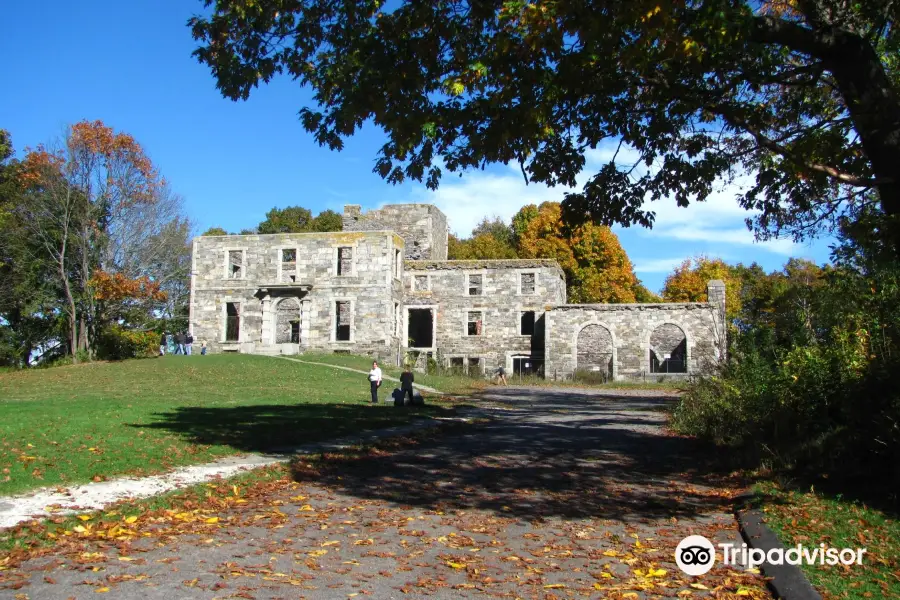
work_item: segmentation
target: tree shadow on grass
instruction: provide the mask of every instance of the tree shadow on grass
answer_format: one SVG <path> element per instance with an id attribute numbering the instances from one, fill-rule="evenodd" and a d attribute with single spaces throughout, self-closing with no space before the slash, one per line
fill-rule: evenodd
<path id="1" fill-rule="evenodd" d="M 294 478 L 327 485 L 356 497 L 385 500 L 441 510 L 484 509 L 503 515 L 531 519 L 547 517 L 619 519 L 623 521 L 692 518 L 711 511 L 730 511 L 732 498 L 719 487 L 724 474 L 717 472 L 715 458 L 704 454 L 702 446 L 691 440 L 667 434 L 662 428 L 665 418 L 657 410 L 673 400 L 665 397 L 586 393 L 575 391 L 536 389 L 490 392 L 507 396 L 509 404 L 521 407 L 480 428 L 414 442 L 412 446 L 386 455 L 326 456 L 320 461 L 298 460 L 293 464 Z"/>
<path id="2" fill-rule="evenodd" d="M 402 409 L 383 405 L 378 406 L 345 404 L 298 404 L 294 405 L 249 405 L 229 407 L 179 407 L 171 411 L 153 414 L 154 422 L 147 424 L 130 424 L 135 428 L 163 430 L 176 434 L 186 441 L 200 445 L 226 445 L 241 451 L 275 453 L 288 452 L 304 444 L 329 440 L 365 431 L 401 425 L 417 418 L 447 417 L 453 415 L 453 410 L 436 406 L 428 406 Z"/>

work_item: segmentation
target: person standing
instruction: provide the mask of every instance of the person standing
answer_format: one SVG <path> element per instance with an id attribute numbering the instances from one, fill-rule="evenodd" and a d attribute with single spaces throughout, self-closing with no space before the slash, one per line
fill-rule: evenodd
<path id="1" fill-rule="evenodd" d="M 185 335 L 185 347 L 186 355 L 189 356 L 192 354 L 192 345 L 194 340 L 192 335 L 189 330 Z"/>
<path id="2" fill-rule="evenodd" d="M 371 402 L 374 404 L 378 403 L 378 387 L 380 387 L 382 380 L 382 371 L 378 366 L 377 361 L 373 361 L 372 368 L 367 376 L 370 383 L 371 397 Z"/>
<path id="3" fill-rule="evenodd" d="M 181 331 L 175 334 L 175 342 L 176 346 L 175 353 L 176 355 L 181 354 L 183 355 L 185 350 L 184 345 L 185 340 L 184 335 Z"/>
<path id="4" fill-rule="evenodd" d="M 161 338 L 159 344 L 159 356 L 164 356 L 166 352 L 167 341 L 167 337 L 165 333 L 161 333 Z"/>
<path id="5" fill-rule="evenodd" d="M 201 356 L 205 356 L 207 353 L 207 344 L 205 340 L 201 342 Z"/>
<path id="6" fill-rule="evenodd" d="M 407 365 L 400 377 L 400 386 L 401 394 L 400 399 L 401 405 L 406 402 L 407 394 L 409 399 L 408 404 L 412 406 L 413 398 L 413 388 L 414 376 Z"/>

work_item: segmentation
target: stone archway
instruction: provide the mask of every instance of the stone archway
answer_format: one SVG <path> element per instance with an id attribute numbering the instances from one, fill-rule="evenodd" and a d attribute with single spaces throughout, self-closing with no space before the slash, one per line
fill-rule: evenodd
<path id="1" fill-rule="evenodd" d="M 665 323 L 655 328 L 650 335 L 649 346 L 649 355 L 650 362 L 649 369 L 651 373 L 688 373 L 687 354 L 687 337 L 684 331 L 679 326 L 672 323 Z"/>
<path id="2" fill-rule="evenodd" d="M 613 373 L 614 344 L 612 334 L 605 326 L 597 324 L 590 324 L 581 329 L 576 339 L 576 371 L 602 373 L 607 379 L 612 379 Z"/>
<path id="3" fill-rule="evenodd" d="M 277 304 L 276 311 L 275 344 L 289 343 L 300 344 L 301 313 L 301 306 L 299 301 L 295 298 L 285 298 Z"/>

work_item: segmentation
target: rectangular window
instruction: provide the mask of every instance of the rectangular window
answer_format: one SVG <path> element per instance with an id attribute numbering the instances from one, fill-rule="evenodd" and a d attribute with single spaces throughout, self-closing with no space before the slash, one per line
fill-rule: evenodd
<path id="1" fill-rule="evenodd" d="M 337 270 L 337 276 L 349 276 L 352 272 L 352 247 L 338 247 Z"/>
<path id="2" fill-rule="evenodd" d="M 483 313 L 480 311 L 468 311 L 467 320 L 467 336 L 481 336 L 483 328 Z"/>
<path id="3" fill-rule="evenodd" d="M 291 283 L 296 282 L 297 250 L 293 248 L 281 250 L 281 283 Z"/>
<path id="4" fill-rule="evenodd" d="M 236 279 L 242 278 L 243 266 L 243 251 L 239 250 L 230 250 L 228 253 L 228 274 L 229 278 Z"/>
<path id="5" fill-rule="evenodd" d="M 524 295 L 533 294 L 535 293 L 535 273 L 522 273 L 520 281 L 520 293 Z"/>
<path id="6" fill-rule="evenodd" d="M 526 311 L 521 313 L 520 324 L 520 334 L 523 335 L 533 336 L 535 327 L 535 311 Z"/>
<path id="7" fill-rule="evenodd" d="M 394 335 L 399 336 L 401 332 L 401 322 L 400 303 L 394 303 Z"/>
<path id="8" fill-rule="evenodd" d="M 348 301 L 337 301 L 335 304 L 335 339 L 338 341 L 350 341 L 351 321 L 351 303 Z"/>
<path id="9" fill-rule="evenodd" d="M 450 357 L 450 368 L 455 372 L 463 372 L 465 367 L 464 364 L 464 357 Z"/>
<path id="10" fill-rule="evenodd" d="M 225 341 L 232 342 L 239 341 L 240 323 L 240 304 L 229 302 L 226 305 L 226 318 Z"/>
<path id="11" fill-rule="evenodd" d="M 474 358 L 470 357 L 468 360 L 468 371 L 470 375 L 479 373 L 482 371 L 481 366 L 481 358 Z"/>
<path id="12" fill-rule="evenodd" d="M 414 284 L 413 291 L 419 292 L 424 291 L 428 291 L 429 287 L 428 275 L 415 275 L 413 280 Z"/>
<path id="13" fill-rule="evenodd" d="M 400 280 L 402 273 L 402 259 L 400 250 L 394 250 L 394 259 L 395 271 L 394 276 Z"/>
<path id="14" fill-rule="evenodd" d="M 467 285 L 468 295 L 473 296 L 478 296 L 482 295 L 483 288 L 482 287 L 482 275 L 478 274 L 472 274 L 467 276 L 468 281 Z"/>

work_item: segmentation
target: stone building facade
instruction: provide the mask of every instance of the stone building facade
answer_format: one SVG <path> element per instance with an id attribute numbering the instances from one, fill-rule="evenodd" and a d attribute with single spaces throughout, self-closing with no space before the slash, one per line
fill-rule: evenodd
<path id="1" fill-rule="evenodd" d="M 500 365 L 507 365 L 510 372 L 536 372 L 544 360 L 545 316 L 547 306 L 565 302 L 566 292 L 565 276 L 558 264 L 551 260 L 526 260 L 448 261 L 432 260 L 428 261 L 406 261 L 404 273 L 404 302 L 403 313 L 404 331 L 408 332 L 407 347 L 415 351 L 428 353 L 446 365 L 481 373 L 494 370 Z"/>
<path id="2" fill-rule="evenodd" d="M 400 333 L 398 322 L 403 295 L 402 285 L 404 241 L 393 231 L 355 232 L 224 236 L 204 236 L 196 238 L 193 243 L 190 325 L 194 338 L 207 342 L 211 352 L 226 351 L 273 354 L 294 354 L 307 350 L 336 351 L 343 350 L 389 356 L 392 348 L 399 347 Z"/>
<path id="3" fill-rule="evenodd" d="M 706 371 L 719 359 L 725 346 L 724 283 L 710 281 L 708 303 L 567 305 L 564 273 L 554 260 L 447 261 L 448 219 L 432 205 L 391 205 L 364 213 L 355 205 L 345 206 L 342 232 L 296 234 L 209 236 L 194 238 L 189 325 L 196 341 L 206 341 L 212 352 L 291 354 L 312 351 L 365 353 L 397 365 L 413 356 L 422 364 L 429 359 L 472 373 L 491 373 L 502 364 L 509 373 L 536 374 L 563 380 L 583 371 L 614 379 L 679 376 Z"/>

